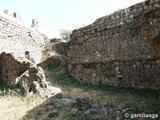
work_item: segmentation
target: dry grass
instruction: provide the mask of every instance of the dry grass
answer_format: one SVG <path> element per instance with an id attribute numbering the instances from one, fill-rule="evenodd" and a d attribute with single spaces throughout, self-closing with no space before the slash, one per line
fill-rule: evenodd
<path id="1" fill-rule="evenodd" d="M 131 88 L 116 88 L 108 86 L 96 86 L 85 84 L 81 84 L 69 75 L 67 71 L 66 66 L 62 69 L 57 71 L 57 69 L 52 66 L 47 67 L 49 68 L 44 68 L 47 75 L 47 80 L 51 81 L 52 85 L 61 88 L 62 92 L 62 93 L 65 97 L 74 99 L 81 96 L 87 96 L 93 100 L 102 103 L 108 107 L 116 107 L 121 103 L 127 104 L 128 106 L 144 112 L 147 113 L 151 113 L 160 114 L 160 91 L 150 90 L 145 89 L 139 90 L 135 90 Z M 5 92 L 2 88 L 0 94 L 0 120 L 33 120 L 40 120 L 35 118 L 37 118 L 37 110 L 41 107 L 46 107 L 42 105 L 46 102 L 46 98 L 42 98 L 36 95 L 30 98 L 25 98 L 21 97 L 20 93 L 15 92 L 11 92 L 12 90 Z M 58 120 L 64 120 L 65 117 L 68 117 L 70 120 L 72 117 L 68 111 L 64 108 L 60 108 L 59 111 L 61 111 L 59 117 L 55 119 Z"/>
<path id="2" fill-rule="evenodd" d="M 45 70 L 48 74 L 49 75 L 48 78 L 52 83 L 52 84 L 58 86 L 56 87 L 60 87 L 64 95 L 70 98 L 74 98 L 72 99 L 82 96 L 87 96 L 94 100 L 104 104 L 109 107 L 116 107 L 121 103 L 127 104 L 129 106 L 141 111 L 144 111 L 148 113 L 159 113 L 160 115 L 160 90 L 156 90 L 142 89 L 139 90 L 130 88 L 122 88 L 107 86 L 95 86 L 87 84 L 81 84 L 71 76 L 68 73 L 66 65 L 63 70 L 60 71 L 62 72 L 58 72 L 57 69 L 51 68 L 51 67 Z"/>
<path id="3" fill-rule="evenodd" d="M 29 111 L 33 109 L 37 106 L 44 102 L 46 100 L 44 99 L 43 99 L 37 96 L 33 96 L 32 98 L 26 98 L 14 96 L 8 95 L 4 96 L 0 96 L 0 119 L 3 120 L 22 120 L 22 119 L 27 113 Z"/>

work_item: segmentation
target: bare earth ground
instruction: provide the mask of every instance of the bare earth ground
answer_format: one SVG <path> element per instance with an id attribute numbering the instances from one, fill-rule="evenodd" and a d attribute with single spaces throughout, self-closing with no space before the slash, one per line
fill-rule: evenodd
<path id="1" fill-rule="evenodd" d="M 42 103 L 42 102 L 46 100 L 41 98 L 41 99 L 36 98 L 38 99 L 31 98 L 27 99 L 28 98 L 14 97 L 10 96 L 6 96 L 4 97 L 0 97 L 0 120 L 22 120 L 22 118 L 28 113 L 26 112 L 34 108 L 38 105 Z"/>

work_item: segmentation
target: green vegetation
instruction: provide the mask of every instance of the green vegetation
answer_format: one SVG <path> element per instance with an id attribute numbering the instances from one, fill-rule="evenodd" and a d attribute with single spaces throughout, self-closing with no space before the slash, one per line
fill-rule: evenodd
<path id="1" fill-rule="evenodd" d="M 65 65 L 63 69 L 57 69 L 53 67 L 55 66 L 48 66 L 50 67 L 46 68 L 46 72 L 48 75 L 48 80 L 55 86 L 57 86 L 61 88 L 63 92 L 64 95 L 70 98 L 76 98 L 80 96 L 87 96 L 94 100 L 104 104 L 109 107 L 116 107 L 121 103 L 127 104 L 130 107 L 134 108 L 139 111 L 143 111 L 147 113 L 159 113 L 160 115 L 160 90 L 141 89 L 125 88 L 116 87 L 106 86 L 102 86 L 86 84 L 81 84 L 70 75 L 67 69 L 67 65 L 66 67 Z"/>
<path id="2" fill-rule="evenodd" d="M 1 110 L 0 116 L 1 120 L 21 120 L 26 114 L 26 112 L 32 109 L 36 110 L 35 108 L 44 102 L 47 99 L 42 99 L 41 97 L 36 94 L 31 97 L 25 97 L 23 96 L 23 92 L 20 88 L 16 87 L 8 87 L 3 83 L 1 81 L 0 86 L 0 112 Z M 35 114 L 34 112 L 33 114 Z"/>
<path id="3" fill-rule="evenodd" d="M 140 32 L 142 25 L 141 21 L 139 20 L 141 19 L 136 18 L 138 19 L 135 19 L 131 17 L 132 18 L 126 19 L 128 20 L 123 21 L 124 30 L 129 34 L 134 37 L 136 35 Z"/>
<path id="4" fill-rule="evenodd" d="M 70 39 L 70 35 L 72 34 L 72 30 L 62 29 L 60 31 L 60 36 L 61 36 L 63 41 L 69 41 Z"/>
<path id="5" fill-rule="evenodd" d="M 49 43 L 51 42 L 47 43 L 46 44 L 44 48 L 46 51 L 52 51 L 52 49 L 53 43 Z"/>
<path id="6" fill-rule="evenodd" d="M 20 88 L 16 87 L 9 87 L 4 84 L 2 80 L 1 79 L 0 86 L 0 97 L 5 96 L 14 96 L 19 97 L 17 96 L 22 96 L 22 92 Z"/>
<path id="7" fill-rule="evenodd" d="M 52 85 L 61 88 L 64 97 L 73 99 L 77 98 L 81 96 L 85 96 L 89 97 L 92 101 L 95 101 L 99 103 L 104 104 L 107 108 L 111 108 L 116 107 L 120 104 L 125 104 L 128 108 L 133 108 L 137 111 L 141 111 L 147 113 L 149 113 L 160 114 L 160 90 L 156 90 L 142 89 L 139 90 L 131 88 L 125 88 L 106 86 L 101 85 L 81 84 L 70 75 L 66 65 L 60 68 L 61 67 L 56 67 L 52 64 L 53 65 L 49 64 L 49 65 L 44 67 L 45 73 L 48 81 L 50 81 Z M 22 94 L 19 88 L 8 88 L 2 84 L 1 83 L 0 90 L 0 96 L 1 100 L 6 101 L 6 106 L 2 107 L 4 111 L 10 110 L 11 112 L 7 114 L 6 119 L 11 118 L 13 118 L 15 108 L 17 111 L 17 116 L 13 119 L 19 119 L 23 117 L 24 120 L 29 120 L 26 118 L 34 118 L 38 120 L 39 117 L 37 111 L 41 108 L 45 108 L 46 98 L 45 99 L 38 97 L 40 96 L 35 95 L 31 98 L 24 98 L 21 96 Z M 57 118 L 54 119 L 59 120 L 65 120 L 63 119 L 70 120 L 92 120 L 92 116 L 86 116 L 83 114 L 74 117 L 70 111 L 72 109 L 67 107 L 68 106 L 64 106 L 62 107 L 55 107 L 59 114 Z M 8 109 L 5 109 L 7 105 Z M 28 111 L 27 113 L 26 115 L 26 111 Z"/>

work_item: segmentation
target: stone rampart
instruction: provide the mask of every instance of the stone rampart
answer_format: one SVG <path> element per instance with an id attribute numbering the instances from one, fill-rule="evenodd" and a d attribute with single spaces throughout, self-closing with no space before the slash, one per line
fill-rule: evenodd
<path id="1" fill-rule="evenodd" d="M 33 25 L 32 28 L 25 26 L 21 20 L 20 19 L 20 15 L 16 13 L 12 14 L 14 15 L 12 17 L 9 13 L 8 15 L 8 11 L 3 11 L 5 12 L 0 12 L 0 82 L 2 81 L 8 85 L 13 86 L 15 83 L 16 77 L 18 77 L 22 74 L 29 68 L 29 64 L 26 61 L 26 59 L 36 63 L 33 64 L 37 64 L 40 63 L 42 54 L 42 52 L 41 52 L 44 46 L 44 39 L 40 32 L 38 30 L 36 24 L 36 29 Z"/>
<path id="2" fill-rule="evenodd" d="M 0 12 L 0 53 L 4 52 L 8 53 L 12 53 L 15 57 L 24 57 L 25 55 L 25 51 L 29 51 L 31 56 L 32 56 L 36 63 L 39 63 L 41 58 L 41 51 L 44 45 L 44 39 L 40 32 L 35 28 L 33 26 L 32 28 L 28 27 L 22 23 L 19 19 L 19 18 L 18 14 L 14 13 L 14 16 L 10 16 L 10 15 L 6 13 Z"/>
<path id="3" fill-rule="evenodd" d="M 115 86 L 119 86 L 139 88 L 143 88 L 160 89 L 160 80 L 159 82 L 160 74 L 160 67 L 157 62 L 158 59 L 160 59 L 160 56 L 157 52 L 156 48 L 160 47 L 160 29 L 160 4 L 159 0 L 147 0 L 147 1 L 139 3 L 123 10 L 119 10 L 110 15 L 105 16 L 96 20 L 94 23 L 82 28 L 74 30 L 71 36 L 71 40 L 69 44 L 68 55 L 69 69 L 72 75 L 81 82 L 87 83 L 98 84 L 103 84 Z"/>

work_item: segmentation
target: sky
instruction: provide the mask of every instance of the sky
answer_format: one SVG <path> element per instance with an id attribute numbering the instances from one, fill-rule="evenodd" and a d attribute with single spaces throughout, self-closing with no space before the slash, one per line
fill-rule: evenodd
<path id="1" fill-rule="evenodd" d="M 30 26 L 32 22 L 32 19 L 37 19 L 37 20 L 39 24 L 39 28 L 40 32 L 46 34 L 49 38 L 60 37 L 60 33 L 59 35 L 61 29 L 65 29 L 72 30 L 92 23 L 97 19 L 106 15 L 110 14 L 119 9 L 122 9 L 139 2 L 143 1 L 145 0 L 0 0 L 0 11 L 7 10 L 11 13 L 15 12 L 20 13 L 23 22 L 28 26 Z"/>

